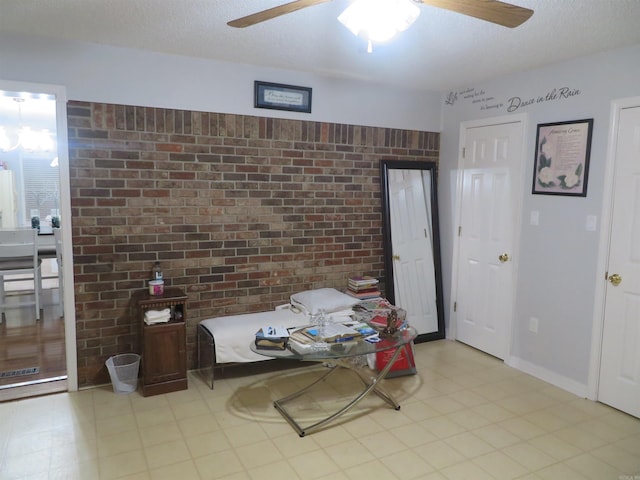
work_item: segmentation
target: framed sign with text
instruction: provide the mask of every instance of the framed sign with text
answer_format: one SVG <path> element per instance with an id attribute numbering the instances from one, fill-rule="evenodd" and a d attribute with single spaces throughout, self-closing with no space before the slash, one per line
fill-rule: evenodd
<path id="1" fill-rule="evenodd" d="M 540 194 L 574 196 L 586 197 L 591 143 L 593 124 L 593 118 L 573 121 L 542 124 L 537 124 L 536 151 L 534 163 L 532 194 Z"/>
<path id="2" fill-rule="evenodd" d="M 261 108 L 282 110 L 311 113 L 311 103 L 312 89 L 307 87 L 303 87 L 258 81 L 254 82 L 254 108 Z"/>

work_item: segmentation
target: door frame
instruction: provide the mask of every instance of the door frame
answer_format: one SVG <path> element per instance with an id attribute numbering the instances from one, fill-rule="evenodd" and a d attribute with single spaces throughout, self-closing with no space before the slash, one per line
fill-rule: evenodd
<path id="1" fill-rule="evenodd" d="M 619 127 L 619 117 L 622 110 L 627 108 L 640 107 L 640 96 L 616 99 L 611 102 L 607 152 L 604 176 L 601 217 L 600 241 L 598 250 L 595 293 L 592 328 L 592 340 L 587 389 L 588 398 L 593 401 L 598 400 L 600 371 L 602 351 L 602 343 L 604 330 L 606 292 L 607 288 L 606 277 L 608 266 L 613 213 L 613 203 L 617 139 Z"/>
<path id="2" fill-rule="evenodd" d="M 0 79 L 0 90 L 19 92 L 41 93 L 53 95 L 56 99 L 56 133 L 58 152 L 60 191 L 60 203 L 61 217 L 66 220 L 61 223 L 63 239 L 63 255 L 65 259 L 63 266 L 64 297 L 63 301 L 65 306 L 64 319 L 67 382 L 67 391 L 78 391 L 78 380 L 74 286 L 71 214 L 70 171 L 68 148 L 67 111 L 67 101 L 66 90 L 65 86 L 5 80 Z"/>
<path id="3" fill-rule="evenodd" d="M 458 294 L 458 282 L 460 242 L 460 238 L 456 232 L 461 223 L 464 170 L 463 149 L 466 145 L 466 129 L 485 127 L 511 123 L 520 123 L 522 135 L 520 178 L 513 179 L 513 187 L 515 191 L 524 192 L 520 195 L 516 194 L 514 207 L 513 242 L 513 270 L 512 311 L 511 320 L 506 327 L 506 348 L 504 361 L 510 358 L 513 320 L 516 304 L 516 287 L 518 276 L 518 271 L 521 229 L 522 223 L 522 210 L 524 194 L 528 189 L 525 175 L 527 143 L 527 113 L 517 114 L 460 122 L 458 157 L 455 200 L 456 202 L 454 224 L 451 287 L 451 300 L 449 306 L 449 328 L 447 338 L 457 339 L 457 322 L 456 301 Z"/>

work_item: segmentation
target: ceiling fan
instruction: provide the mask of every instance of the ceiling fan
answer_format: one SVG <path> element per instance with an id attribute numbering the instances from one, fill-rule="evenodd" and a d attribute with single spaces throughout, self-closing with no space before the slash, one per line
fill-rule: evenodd
<path id="1" fill-rule="evenodd" d="M 412 0 L 416 3 L 428 5 L 448 10 L 511 28 L 519 26 L 533 15 L 533 10 L 496 0 Z M 333 0 L 297 0 L 281 5 L 230 21 L 226 24 L 232 27 L 242 28 L 250 26 L 312 6 L 328 2 Z"/>

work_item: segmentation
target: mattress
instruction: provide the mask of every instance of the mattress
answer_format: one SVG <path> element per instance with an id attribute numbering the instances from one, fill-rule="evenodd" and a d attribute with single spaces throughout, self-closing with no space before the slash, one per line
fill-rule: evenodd
<path id="1" fill-rule="evenodd" d="M 212 335 L 214 339 L 215 357 L 216 363 L 245 362 L 267 361 L 269 357 L 257 354 L 250 350 L 250 345 L 255 339 L 255 334 L 262 326 L 283 326 L 288 328 L 308 325 L 309 321 L 308 315 L 286 308 L 271 311 L 212 318 L 200 322 Z"/>
<path id="2" fill-rule="evenodd" d="M 304 326 L 310 324 L 310 317 L 307 313 L 286 304 L 272 311 L 217 317 L 201 321 L 200 324 L 210 332 L 214 338 L 215 358 L 215 363 L 250 362 L 269 360 L 270 357 L 257 354 L 250 350 L 250 345 L 255 341 L 255 333 L 261 328 L 267 326 L 283 326 L 287 328 Z M 354 310 L 348 309 L 328 314 L 331 321 L 341 322 L 348 320 Z"/>

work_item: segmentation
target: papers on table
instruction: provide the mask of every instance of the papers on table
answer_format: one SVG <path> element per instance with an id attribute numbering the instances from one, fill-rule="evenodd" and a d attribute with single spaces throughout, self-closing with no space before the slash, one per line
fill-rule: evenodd
<path id="1" fill-rule="evenodd" d="M 365 341 L 373 343 L 378 339 L 378 331 L 364 322 L 350 321 L 345 324 L 341 323 L 332 323 L 326 326 L 324 336 L 319 336 L 319 330 L 317 326 L 312 326 L 304 327 L 291 331 L 288 343 L 289 348 L 293 351 L 302 355 L 314 352 L 339 348 L 344 351 L 348 351 L 360 341 Z"/>
<path id="2" fill-rule="evenodd" d="M 283 326 L 263 326 L 257 333 L 256 335 L 259 335 L 264 338 L 284 338 L 289 336 L 289 332 L 287 328 Z"/>
<path id="3" fill-rule="evenodd" d="M 320 328 L 316 326 L 305 327 L 292 332 L 290 335 L 292 339 L 300 343 L 327 342 L 331 343 L 338 342 L 344 342 L 354 340 L 362 336 L 362 334 L 357 330 L 341 323 L 330 323 L 325 326 L 322 335 L 320 333 Z"/>

